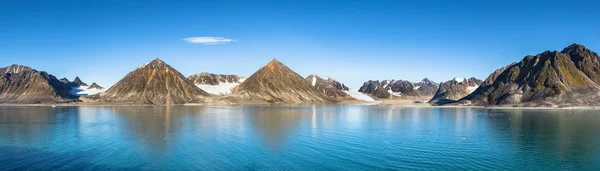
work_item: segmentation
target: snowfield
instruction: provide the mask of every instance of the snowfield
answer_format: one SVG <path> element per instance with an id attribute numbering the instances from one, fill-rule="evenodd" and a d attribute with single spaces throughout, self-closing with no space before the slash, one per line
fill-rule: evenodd
<path id="1" fill-rule="evenodd" d="M 388 94 L 389 93 L 394 96 L 401 97 L 401 95 L 402 97 L 401 92 L 393 92 L 392 90 L 388 90 Z"/>
<path id="2" fill-rule="evenodd" d="M 70 93 L 73 95 L 82 96 L 86 96 L 93 95 L 105 92 L 107 90 L 105 89 L 95 89 L 97 88 L 92 89 L 88 89 L 88 86 L 82 86 L 78 87 L 74 87 L 72 88 Z"/>
<path id="3" fill-rule="evenodd" d="M 221 83 L 217 85 L 210 85 L 200 84 L 196 84 L 196 86 L 210 94 L 218 95 L 222 95 L 231 94 L 232 89 L 236 86 L 240 84 L 241 83 Z"/>
<path id="4" fill-rule="evenodd" d="M 452 80 L 459 82 L 457 83 L 462 83 L 464 80 L 464 78 L 460 78 L 456 77 Z"/>
<path id="5" fill-rule="evenodd" d="M 471 94 L 473 92 L 480 86 L 470 86 L 467 88 Z"/>
<path id="6" fill-rule="evenodd" d="M 360 100 L 370 102 L 375 102 L 375 100 L 369 96 L 360 92 L 354 91 L 342 91 L 354 98 L 358 100 Z"/>

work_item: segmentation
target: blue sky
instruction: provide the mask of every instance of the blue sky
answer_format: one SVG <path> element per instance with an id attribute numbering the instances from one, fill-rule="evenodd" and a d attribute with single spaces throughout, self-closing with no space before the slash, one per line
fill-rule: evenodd
<path id="1" fill-rule="evenodd" d="M 58 77 L 66 77 L 72 80 L 77 75 L 89 83 L 95 81 L 107 87 L 113 84 L 141 64 L 158 57 L 177 69 L 186 76 L 202 72 L 208 72 L 248 76 L 275 57 L 303 76 L 315 73 L 321 76 L 331 76 L 353 88 L 359 88 L 364 81 L 371 79 L 402 79 L 414 81 L 427 77 L 435 81 L 445 81 L 457 77 L 475 77 L 483 79 L 496 69 L 515 61 L 520 61 L 525 55 L 541 53 L 546 50 L 559 50 L 575 42 L 582 44 L 593 50 L 600 51 L 600 12 L 596 9 L 600 2 L 590 1 L 515 1 L 511 0 L 495 1 L 339 1 L 179 1 L 175 2 L 157 1 L 12 1 L 0 1 L 0 66 L 6 66 L 15 63 L 46 71 Z M 191 37 L 221 37 L 232 40 L 216 44 L 189 43 L 182 39 Z"/>

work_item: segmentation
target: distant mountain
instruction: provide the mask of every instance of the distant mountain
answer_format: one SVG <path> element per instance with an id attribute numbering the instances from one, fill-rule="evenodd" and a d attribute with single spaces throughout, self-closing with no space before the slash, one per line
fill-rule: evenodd
<path id="1" fill-rule="evenodd" d="M 414 87 L 417 91 L 419 95 L 424 96 L 433 96 L 439 87 L 439 83 L 437 83 L 428 79 L 429 78 L 425 78 L 421 81 L 416 83 L 414 83 Z"/>
<path id="2" fill-rule="evenodd" d="M 483 81 L 473 77 L 468 79 L 458 78 L 453 78 L 455 79 L 440 84 L 439 88 L 433 97 L 430 101 L 430 103 L 439 104 L 443 104 L 456 101 L 470 94 L 481 85 Z"/>
<path id="3" fill-rule="evenodd" d="M 94 82 L 86 89 L 90 90 L 88 89 L 103 89 L 105 88 L 100 86 L 96 83 Z"/>
<path id="4" fill-rule="evenodd" d="M 388 87 L 386 85 L 385 89 L 384 86 L 377 80 L 370 80 L 368 81 L 363 83 L 363 84 L 359 89 L 358 91 L 372 96 L 378 98 L 386 99 L 391 97 L 391 95 L 388 91 Z"/>
<path id="5" fill-rule="evenodd" d="M 61 81 L 71 87 L 70 94 L 74 95 L 75 96 L 86 96 L 95 95 L 101 93 L 102 93 L 106 90 L 95 83 L 91 86 L 89 86 L 84 82 L 77 76 L 76 76 L 73 82 L 69 82 L 69 80 L 65 78 L 60 79 Z"/>
<path id="6" fill-rule="evenodd" d="M 53 76 L 43 71 L 38 71 L 26 66 L 18 65 L 15 64 L 4 68 L 0 68 L 0 103 L 22 103 L 26 104 L 41 103 L 56 103 L 77 101 L 76 97 L 69 94 L 71 87 L 67 84 Z"/>
<path id="7" fill-rule="evenodd" d="M 209 97 L 209 94 L 197 87 L 189 80 L 185 78 L 182 74 L 160 59 L 156 58 L 155 60 L 144 64 L 128 74 L 122 79 L 106 91 L 105 95 L 102 97 L 101 101 L 137 104 L 166 105 L 184 104 L 194 102 L 201 102 Z"/>
<path id="8" fill-rule="evenodd" d="M 196 85 L 200 84 L 205 85 L 218 85 L 222 83 L 240 83 L 244 81 L 245 79 L 246 78 L 235 75 L 214 74 L 205 72 L 202 73 L 193 75 L 192 75 L 187 78 Z"/>
<path id="9" fill-rule="evenodd" d="M 192 75 L 187 78 L 189 80 L 193 82 L 197 86 L 203 90 L 210 94 L 218 95 L 222 95 L 231 94 L 232 89 L 236 86 L 243 82 L 246 78 L 241 76 L 233 75 L 215 74 L 203 72 L 203 73 Z"/>
<path id="10" fill-rule="evenodd" d="M 78 87 L 81 86 L 88 86 L 88 84 L 87 84 L 81 80 L 77 75 L 72 83 L 76 86 Z"/>
<path id="11" fill-rule="evenodd" d="M 426 78 L 419 82 L 415 83 L 404 80 L 385 80 L 381 81 L 375 80 L 370 80 L 364 83 L 358 91 L 375 97 L 384 99 L 395 98 L 411 99 L 425 97 L 432 97 L 434 90 L 437 90 L 438 84 Z"/>
<path id="12" fill-rule="evenodd" d="M 280 62 L 274 59 L 272 61 L 260 69 L 238 86 L 233 89 L 233 93 L 239 95 L 244 98 L 254 101 L 265 101 L 271 103 L 327 103 L 335 101 L 335 99 L 329 97 L 315 88 L 301 76 Z"/>
<path id="13" fill-rule="evenodd" d="M 596 106 L 600 104 L 600 57 L 594 52 L 579 44 L 574 44 L 567 47 L 560 52 L 556 51 L 547 51 L 535 56 L 528 55 L 518 63 L 500 69 L 493 73 L 488 77 L 483 85 L 470 95 L 460 101 L 461 104 L 486 105 L 536 106 Z"/>
<path id="14" fill-rule="evenodd" d="M 343 84 L 332 78 L 328 77 L 324 78 L 326 79 L 320 77 L 315 74 L 312 74 L 307 77 L 306 76 L 306 80 L 310 82 L 312 86 L 313 86 L 330 97 L 339 98 L 350 98 L 350 96 L 343 91 L 349 91 L 349 88 L 347 87 Z"/>
<path id="15" fill-rule="evenodd" d="M 72 82 L 71 82 L 66 78 L 62 77 L 64 78 L 62 78 L 58 80 L 64 84 L 68 84 L 66 85 L 72 86 Z"/>

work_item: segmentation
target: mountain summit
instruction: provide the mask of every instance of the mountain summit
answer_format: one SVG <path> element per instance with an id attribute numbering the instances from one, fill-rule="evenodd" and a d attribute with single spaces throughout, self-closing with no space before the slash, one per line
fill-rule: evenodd
<path id="1" fill-rule="evenodd" d="M 76 101 L 76 97 L 69 94 L 71 87 L 66 83 L 43 71 L 38 71 L 26 66 L 18 65 L 15 64 L 4 68 L 0 68 L 0 103 L 24 103 L 28 104 L 33 103 L 55 103 Z"/>
<path id="2" fill-rule="evenodd" d="M 301 76 L 274 58 L 273 60 L 261 68 L 239 85 L 233 89 L 233 92 L 240 95 L 244 98 L 252 100 L 258 100 L 273 103 L 325 103 L 335 101 L 334 99 L 328 97 L 315 88 Z"/>
<path id="3" fill-rule="evenodd" d="M 87 84 L 81 80 L 78 76 L 76 76 L 73 82 L 74 85 L 78 87 L 81 86 L 88 86 L 88 84 Z"/>
<path id="4" fill-rule="evenodd" d="M 534 56 L 529 55 L 519 62 L 500 69 L 493 73 L 485 80 L 483 85 L 470 95 L 461 100 L 460 103 L 465 104 L 488 105 L 548 106 L 594 106 L 600 104 L 600 61 L 600 56 L 596 53 L 589 50 L 582 45 L 574 44 L 567 47 L 561 51 L 547 51 Z"/>
<path id="5" fill-rule="evenodd" d="M 141 104 L 166 105 L 183 104 L 193 102 L 201 102 L 205 97 L 209 96 L 209 94 L 198 88 L 189 80 L 185 78 L 182 74 L 160 59 L 157 58 L 152 61 L 144 64 L 140 66 L 135 70 L 129 73 L 122 79 L 106 91 L 106 94 L 102 97 L 102 101 Z"/>

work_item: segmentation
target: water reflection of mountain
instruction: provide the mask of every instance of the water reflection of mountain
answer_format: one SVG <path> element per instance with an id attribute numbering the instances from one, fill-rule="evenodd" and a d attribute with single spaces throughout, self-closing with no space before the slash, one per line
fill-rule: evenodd
<path id="1" fill-rule="evenodd" d="M 11 143 L 23 145 L 39 142 L 48 142 L 62 135 L 66 132 L 71 134 L 75 125 L 69 124 L 76 121 L 77 107 L 59 107 L 53 108 L 48 106 L 36 107 L 25 106 L 21 107 L 0 107 L 0 123 L 4 128 L 0 130 L 0 137 L 12 137 L 4 140 L 8 141 L 12 141 Z M 63 124 L 68 125 L 68 127 L 58 128 L 54 126 L 56 124 Z"/>
<path id="2" fill-rule="evenodd" d="M 161 152 L 166 150 L 168 144 L 177 139 L 182 133 L 181 131 L 186 122 L 193 121 L 198 121 L 195 119 L 182 119 L 189 114 L 201 114 L 204 107 L 165 106 L 161 107 L 129 107 L 113 107 L 112 109 L 116 117 L 121 118 L 115 121 L 122 127 L 120 130 L 132 139 L 134 139 L 140 146 L 146 146 L 155 151 Z"/>
<path id="3" fill-rule="evenodd" d="M 300 124 L 303 116 L 309 118 L 313 115 L 312 107 L 301 108 L 295 107 L 291 108 L 285 107 L 276 107 L 255 106 L 251 107 L 245 107 L 243 110 L 244 114 L 248 116 L 248 120 L 265 142 L 268 145 L 272 148 L 278 148 L 288 137 L 292 137 Z"/>

